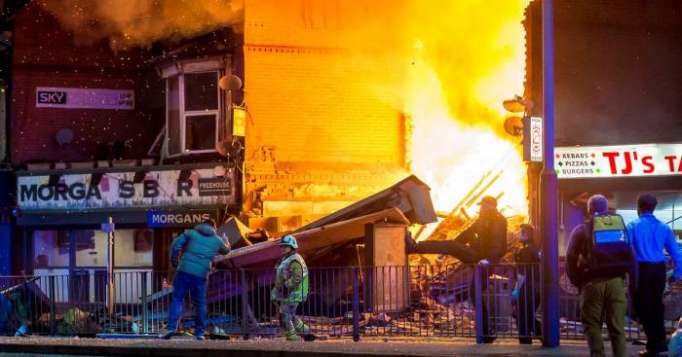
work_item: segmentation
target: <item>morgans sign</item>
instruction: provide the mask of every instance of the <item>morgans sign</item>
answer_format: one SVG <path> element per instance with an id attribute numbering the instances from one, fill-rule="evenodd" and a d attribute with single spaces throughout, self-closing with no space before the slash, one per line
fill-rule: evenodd
<path id="1" fill-rule="evenodd" d="M 17 181 L 18 208 L 27 211 L 36 210 L 83 209 L 108 208 L 151 208 L 181 206 L 195 206 L 222 205 L 234 203 L 235 194 L 233 177 L 215 175 L 215 171 L 224 172 L 226 170 L 205 169 L 191 169 L 189 175 L 182 175 L 180 170 L 149 171 L 141 175 L 134 172 L 119 172 L 101 173 L 101 177 L 96 178 L 98 174 L 66 174 L 50 181 L 50 176 L 19 175 Z"/>

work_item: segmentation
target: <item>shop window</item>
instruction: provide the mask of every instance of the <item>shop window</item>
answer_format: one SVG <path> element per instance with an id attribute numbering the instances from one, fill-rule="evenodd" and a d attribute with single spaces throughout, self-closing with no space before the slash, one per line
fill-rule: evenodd
<path id="1" fill-rule="evenodd" d="M 60 243 L 64 241 L 64 236 L 68 242 L 68 235 L 66 231 L 46 230 L 37 230 L 33 232 L 34 248 L 34 265 L 38 268 L 44 268 L 51 267 L 56 268 L 69 266 L 69 252 L 61 248 Z"/>
<path id="2" fill-rule="evenodd" d="M 219 137 L 220 120 L 222 104 L 221 92 L 218 87 L 218 81 L 222 71 L 217 69 L 192 72 L 182 72 L 170 77 L 166 78 L 166 102 L 167 136 L 168 140 L 167 147 L 167 153 L 170 157 L 188 154 L 215 152 Z"/>
<path id="3" fill-rule="evenodd" d="M 75 241 L 75 267 L 82 268 L 105 268 L 107 261 L 107 235 L 100 230 L 84 230 L 62 231 L 42 230 L 33 232 L 34 242 L 34 266 L 39 269 L 52 268 L 70 268 L 70 234 Z M 114 248 L 115 252 L 115 268 L 134 268 L 151 267 L 153 263 L 153 238 L 152 231 L 147 229 L 130 230 L 125 229 L 116 231 Z"/>
<path id="4" fill-rule="evenodd" d="M 73 233 L 76 237 L 83 236 L 91 236 L 94 244 L 88 247 L 88 249 L 76 249 L 76 267 L 106 267 L 106 237 L 101 231 L 89 230 L 74 230 Z"/>
<path id="5" fill-rule="evenodd" d="M 148 229 L 131 229 L 129 230 L 119 230 L 116 232 L 115 249 L 115 266 L 119 268 L 130 268 L 151 267 L 153 264 L 152 256 L 153 257 L 152 249 L 153 245 L 152 231 Z"/>

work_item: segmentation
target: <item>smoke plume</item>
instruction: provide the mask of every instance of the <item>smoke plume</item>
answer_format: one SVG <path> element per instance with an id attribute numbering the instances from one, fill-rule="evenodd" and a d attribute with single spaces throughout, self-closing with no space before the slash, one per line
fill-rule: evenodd
<path id="1" fill-rule="evenodd" d="M 55 16 L 64 28 L 73 33 L 77 44 L 86 45 L 108 38 L 112 49 L 122 49 L 147 46 L 158 40 L 170 40 L 196 36 L 222 27 L 239 25 L 243 20 L 243 0 L 38 0 L 41 6 Z"/>

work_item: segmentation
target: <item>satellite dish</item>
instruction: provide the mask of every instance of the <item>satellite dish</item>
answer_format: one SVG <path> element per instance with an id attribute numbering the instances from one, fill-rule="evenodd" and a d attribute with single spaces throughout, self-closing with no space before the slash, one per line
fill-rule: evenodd
<path id="1" fill-rule="evenodd" d="M 241 89 L 243 84 L 241 79 L 237 76 L 233 74 L 228 75 L 230 76 L 222 76 L 219 80 L 218 84 L 221 89 L 226 90 L 236 91 L 240 89 Z"/>
<path id="2" fill-rule="evenodd" d="M 64 145 L 69 144 L 73 141 L 74 137 L 74 133 L 72 129 L 68 128 L 61 128 L 56 134 L 56 139 L 57 143 L 61 146 Z"/>

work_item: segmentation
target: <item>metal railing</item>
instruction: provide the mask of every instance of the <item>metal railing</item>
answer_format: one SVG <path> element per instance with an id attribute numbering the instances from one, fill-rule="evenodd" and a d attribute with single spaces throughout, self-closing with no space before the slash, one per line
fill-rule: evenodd
<path id="1" fill-rule="evenodd" d="M 471 337 L 481 342 L 490 337 L 515 338 L 531 338 L 540 336 L 541 303 L 539 267 L 535 265 L 498 264 L 486 267 L 474 266 L 411 266 L 312 268 L 309 272 L 310 294 L 296 311 L 315 335 L 358 339 L 365 336 Z M 28 277 L 0 277 L 3 304 L 0 310 L 0 326 L 9 334 L 21 324 L 28 324 L 30 332 L 38 334 L 94 336 L 101 333 L 156 334 L 165 332 L 172 295 L 172 274 L 137 270 L 136 272 L 115 272 L 116 292 L 114 311 L 108 311 L 106 278 L 99 274 L 47 275 Z M 209 333 L 216 336 L 231 335 L 275 336 L 280 334 L 280 319 L 278 309 L 270 294 L 275 277 L 273 269 L 216 270 L 209 276 L 207 294 Z M 561 296 L 561 336 L 568 339 L 583 338 L 579 315 L 577 291 L 565 288 Z M 181 325 L 190 331 L 194 324 L 194 309 L 186 297 Z M 511 294 L 519 271 L 527 277 L 516 300 Z M 634 340 L 643 336 L 635 323 L 628 318 L 627 335 Z M 8 313 L 7 302 L 12 306 Z"/>

